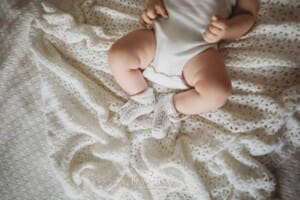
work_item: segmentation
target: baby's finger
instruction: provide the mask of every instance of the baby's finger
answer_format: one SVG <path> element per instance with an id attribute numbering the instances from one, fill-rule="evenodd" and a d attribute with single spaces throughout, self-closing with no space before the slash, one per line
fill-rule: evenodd
<path id="1" fill-rule="evenodd" d="M 219 35 L 217 34 L 212 33 L 208 28 L 205 32 L 208 36 L 217 37 Z"/>
<path id="2" fill-rule="evenodd" d="M 146 24 L 152 24 L 153 22 L 147 15 L 145 11 L 142 15 L 142 18 Z"/>
<path id="3" fill-rule="evenodd" d="M 214 21 L 216 21 L 220 18 L 218 16 L 214 15 L 214 17 L 213 15 L 211 19 Z"/>
<path id="4" fill-rule="evenodd" d="M 227 28 L 227 26 L 225 22 L 221 20 L 216 20 L 218 21 L 213 21 L 210 23 L 214 26 L 223 30 Z"/>
<path id="5" fill-rule="evenodd" d="M 162 5 L 158 5 L 160 6 L 156 6 L 155 8 L 158 14 L 159 14 L 164 18 L 168 18 L 169 17 L 165 7 Z"/>
<path id="6" fill-rule="evenodd" d="M 145 29 L 147 26 L 147 25 L 144 21 L 142 17 L 139 18 L 139 22 Z"/>
<path id="7" fill-rule="evenodd" d="M 204 34 L 203 33 L 203 38 L 206 42 L 211 43 L 212 42 L 211 39 L 210 39 Z"/>
<path id="8" fill-rule="evenodd" d="M 215 40 L 216 38 L 216 36 L 211 33 L 212 32 L 207 31 L 203 34 L 203 38 L 204 37 L 209 41 L 211 42 Z"/>
<path id="9" fill-rule="evenodd" d="M 148 17 L 153 20 L 156 19 L 157 15 L 154 9 L 147 9 L 146 12 Z"/>
<path id="10" fill-rule="evenodd" d="M 211 25 L 208 27 L 208 30 L 212 33 L 216 35 L 220 34 L 223 30 L 215 26 Z"/>

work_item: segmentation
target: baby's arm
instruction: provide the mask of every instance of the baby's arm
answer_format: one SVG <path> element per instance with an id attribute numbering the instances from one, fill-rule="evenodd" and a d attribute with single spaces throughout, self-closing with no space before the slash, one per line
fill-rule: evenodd
<path id="1" fill-rule="evenodd" d="M 168 13 L 164 5 L 164 4 L 163 0 L 148 0 L 146 9 L 144 9 L 140 16 L 140 18 L 139 20 L 141 25 L 145 27 L 146 29 L 150 24 L 151 26 L 158 17 L 162 17 L 166 19 L 168 18 Z"/>
<path id="2" fill-rule="evenodd" d="M 248 32 L 253 26 L 255 24 L 256 18 L 258 11 L 259 5 L 259 1 L 257 0 L 237 0 L 237 5 L 233 12 L 233 17 L 232 17 L 226 21 L 228 28 L 224 35 L 223 39 L 233 39 L 238 38 L 242 36 Z"/>
<path id="3" fill-rule="evenodd" d="M 208 27 L 203 35 L 204 40 L 210 43 L 215 43 L 221 40 L 231 39 L 235 39 L 240 37 L 247 33 L 253 26 L 255 24 L 256 18 L 258 12 L 259 4 L 259 0 L 237 0 L 237 5 L 234 10 L 231 19 L 221 19 L 213 15 L 211 24 Z"/>

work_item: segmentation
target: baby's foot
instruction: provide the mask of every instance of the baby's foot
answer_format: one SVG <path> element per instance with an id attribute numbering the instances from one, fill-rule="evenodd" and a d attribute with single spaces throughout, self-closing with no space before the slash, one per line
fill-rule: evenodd
<path id="1" fill-rule="evenodd" d="M 174 93 L 169 93 L 171 94 L 164 95 L 159 99 L 154 111 L 154 113 L 153 128 L 152 133 L 154 137 L 160 139 L 166 136 L 168 132 L 170 132 L 174 133 L 179 131 L 180 125 L 180 121 L 187 118 L 189 116 L 184 116 L 176 111 L 176 110 L 173 103 L 173 99 Z"/>
<path id="2" fill-rule="evenodd" d="M 120 116 L 120 122 L 125 125 L 127 125 L 131 122 L 137 118 L 142 115 L 147 114 L 153 111 L 155 102 L 155 96 L 152 88 L 148 88 L 148 89 L 141 93 L 133 96 L 131 98 L 126 104 L 122 106 L 118 112 Z"/>

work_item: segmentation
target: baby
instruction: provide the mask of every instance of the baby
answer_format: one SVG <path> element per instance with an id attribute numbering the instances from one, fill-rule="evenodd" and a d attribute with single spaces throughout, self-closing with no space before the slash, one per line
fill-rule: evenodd
<path id="1" fill-rule="evenodd" d="M 193 115 L 213 111 L 224 105 L 231 92 L 231 81 L 227 73 L 223 58 L 217 49 L 217 43 L 223 40 L 239 38 L 250 30 L 255 23 L 259 5 L 258 0 L 152 0 L 148 0 L 147 8 L 142 13 L 140 17 L 140 23 L 146 28 L 133 31 L 113 44 L 108 55 L 109 66 L 116 81 L 132 98 L 119 110 L 121 123 L 126 124 L 140 116 L 154 111 L 154 134 L 158 137 L 163 137 L 172 127 L 172 121 L 179 120 L 181 115 Z M 168 88 L 179 89 L 178 93 L 170 93 L 160 97 L 157 104 L 153 89 L 149 87 L 145 78 Z"/>

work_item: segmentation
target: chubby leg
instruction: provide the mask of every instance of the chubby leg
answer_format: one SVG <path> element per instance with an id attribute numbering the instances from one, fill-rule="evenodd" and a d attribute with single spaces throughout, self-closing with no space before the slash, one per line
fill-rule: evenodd
<path id="1" fill-rule="evenodd" d="M 115 79 L 122 89 L 130 95 L 130 99 L 119 109 L 118 113 L 120 117 L 120 121 L 122 124 L 127 125 L 139 116 L 149 113 L 153 110 L 155 102 L 155 97 L 153 89 L 148 87 L 147 83 L 142 74 L 141 70 L 146 68 L 150 63 L 152 61 L 155 54 L 156 47 L 156 43 L 153 30 L 141 29 L 130 33 L 116 42 L 111 48 L 108 55 L 109 66 Z"/>
<path id="2" fill-rule="evenodd" d="M 178 122 L 190 115 L 203 113 L 215 110 L 225 104 L 227 98 L 231 92 L 231 82 L 227 74 L 223 59 L 220 53 L 216 49 L 211 48 L 195 56 L 185 64 L 183 72 L 183 77 L 186 82 L 186 84 L 192 88 L 175 94 L 171 93 L 165 95 L 158 99 L 158 102 L 155 108 L 154 115 L 153 129 L 152 132 L 153 136 L 157 138 L 164 138 L 168 132 L 177 132 L 179 129 L 177 121 Z M 181 117 L 181 114 L 186 114 L 186 116 Z"/>
<path id="3" fill-rule="evenodd" d="M 117 42 L 113 44 L 108 54 L 108 58 L 109 66 L 114 77 L 117 82 L 121 87 L 126 92 L 130 95 L 135 95 L 147 89 L 148 85 L 142 74 L 141 69 L 145 69 L 150 63 L 153 59 L 155 54 L 156 46 L 155 36 L 153 30 L 144 29 L 140 29 L 130 33 L 117 41 Z"/>
<path id="4" fill-rule="evenodd" d="M 183 76 L 188 85 L 192 86 L 192 89 L 178 93 L 173 96 L 173 101 L 175 108 L 179 113 L 186 114 L 198 114 L 216 110 L 217 109 L 224 105 L 228 97 L 231 93 L 231 82 L 226 70 L 226 69 L 222 55 L 214 48 L 211 48 L 197 55 L 187 62 L 184 68 L 183 72 Z"/>

